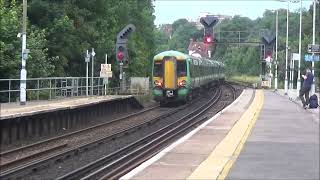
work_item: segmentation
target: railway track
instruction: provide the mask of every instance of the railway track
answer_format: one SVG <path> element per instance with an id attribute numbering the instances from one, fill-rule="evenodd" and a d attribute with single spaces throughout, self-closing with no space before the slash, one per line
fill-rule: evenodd
<path id="1" fill-rule="evenodd" d="M 23 147 L 0 153 L 1 159 L 1 166 L 0 164 L 1 171 L 0 176 L 1 178 L 12 177 L 18 177 L 29 173 L 30 172 L 37 171 L 38 167 L 44 166 L 46 164 L 54 163 L 54 161 L 59 161 L 65 157 L 72 156 L 69 154 L 76 154 L 81 151 L 85 151 L 103 142 L 113 140 L 123 135 L 140 128 L 141 126 L 145 126 L 153 122 L 161 119 L 167 116 L 172 115 L 186 107 L 186 106 L 170 109 L 162 108 L 157 110 L 158 106 L 157 106 L 120 118 L 84 129 L 60 136 L 36 143 Z M 159 115 L 155 118 L 153 114 Z M 132 120 L 135 116 L 136 120 Z M 122 129 L 117 127 L 124 127 Z M 126 124 L 125 128 L 123 124 Z"/>
<path id="2" fill-rule="evenodd" d="M 160 115 L 159 113 L 155 113 L 156 107 L 144 110 L 134 114 L 105 123 L 101 124 L 82 130 L 34 144 L 28 146 L 5 152 L 1 154 L 1 160 L 6 160 L 1 162 L 1 170 L 0 179 L 20 178 L 37 172 L 56 163 L 60 163 L 69 158 L 80 154 L 96 147 L 109 141 L 112 141 L 125 135 L 127 135 L 160 120 L 174 115 L 187 107 L 186 105 L 178 108 L 172 108 L 169 110 L 165 108 L 160 108 L 164 111 L 169 111 Z M 90 131 L 109 126 L 112 124 L 116 125 L 120 120 L 131 119 L 135 116 L 139 119 L 143 113 L 144 114 L 145 120 L 138 122 L 138 121 L 124 128 L 115 130 L 113 133 L 107 133 L 106 135 L 95 137 L 90 141 L 84 136 L 90 136 L 90 134 L 85 134 Z M 75 137 L 75 136 L 83 140 L 82 143 L 75 143 L 66 139 Z M 107 156 L 112 159 L 117 159 L 118 150 L 117 153 L 112 153 Z M 130 146 L 132 151 L 137 147 L 139 145 Z M 147 141 L 140 141 L 144 145 Z M 159 114 L 155 117 L 151 114 Z M 64 176 L 60 176 L 61 179 L 65 179 Z M 96 133 L 94 135 L 101 134 L 101 129 L 100 133 Z M 78 134 L 82 134 L 83 138 Z M 43 146 L 46 148 L 39 148 Z M 191 114 L 187 115 L 191 117 Z M 123 154 L 126 151 L 122 151 Z M 162 131 L 168 130 L 163 129 Z M 149 142 L 151 137 L 149 137 Z M 10 158 L 15 160 L 10 160 Z"/>
<path id="3" fill-rule="evenodd" d="M 208 117 L 202 114 L 214 106 L 216 113 L 236 99 L 236 89 L 227 83 L 225 86 L 229 88 L 229 90 L 223 93 L 220 88 L 209 101 L 188 114 L 180 118 L 176 121 L 170 124 L 147 136 L 142 138 L 131 144 L 109 155 L 103 157 L 87 165 L 58 178 L 59 180 L 74 179 L 117 179 L 132 169 L 148 159 L 158 152 L 169 143 L 176 139 L 178 137 L 184 134 L 194 127 L 206 120 Z"/>
<path id="4" fill-rule="evenodd" d="M 210 100 L 208 104 L 204 104 L 193 111 L 174 122 L 145 137 L 144 137 L 129 145 L 107 156 L 101 158 L 96 161 L 89 164 L 85 166 L 58 178 L 59 180 L 68 179 L 97 179 L 104 175 L 103 179 L 114 179 L 119 177 L 131 167 L 135 166 L 147 159 L 151 156 L 158 151 L 157 151 L 163 143 L 166 143 L 174 137 L 181 133 L 194 124 L 193 120 L 201 114 L 206 108 L 210 102 L 216 103 L 221 95 L 221 90 L 219 89 L 214 95 L 214 97 Z"/>
<path id="5" fill-rule="evenodd" d="M 92 131 L 98 131 L 114 124 L 128 120 L 130 118 L 138 117 L 139 115 L 151 112 L 159 107 L 155 106 L 120 118 L 107 122 L 103 123 L 87 128 L 70 133 L 52 138 L 32 144 L 0 153 L 0 166 L 1 170 L 0 177 L 4 177 L 6 174 L 10 174 L 16 170 L 14 169 L 23 169 L 31 164 L 37 164 L 41 161 L 40 159 L 44 157 L 50 157 L 50 155 L 58 154 L 64 149 L 71 149 L 73 145 L 76 149 L 82 141 L 88 141 L 88 138 L 84 138 L 91 135 Z M 81 136 L 84 136 L 82 139 Z M 31 162 L 34 161 L 34 163 Z"/>

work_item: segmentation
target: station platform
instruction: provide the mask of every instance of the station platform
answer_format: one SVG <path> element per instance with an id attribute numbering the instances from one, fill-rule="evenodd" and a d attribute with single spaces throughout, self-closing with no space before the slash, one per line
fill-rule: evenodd
<path id="1" fill-rule="evenodd" d="M 71 109 L 79 107 L 88 105 L 97 104 L 103 102 L 122 99 L 126 99 L 132 97 L 131 95 L 109 95 L 107 96 L 102 96 L 82 97 L 78 97 L 63 99 L 59 99 L 44 101 L 31 101 L 26 103 L 28 104 L 24 105 L 20 105 L 19 103 L 1 103 L 0 114 L 0 119 L 17 118 L 15 117 L 27 116 L 45 112 L 49 112 L 67 109 Z"/>
<path id="2" fill-rule="evenodd" d="M 153 157 L 119 179 L 192 179 L 196 180 L 203 179 L 306 179 L 319 179 L 319 109 L 311 110 L 305 110 L 299 105 L 293 102 L 288 98 L 270 90 L 258 90 L 246 89 L 238 98 L 235 102 L 200 126 L 188 134 L 169 146 Z"/>
<path id="3" fill-rule="evenodd" d="M 81 97 L 65 99 L 60 99 L 48 101 L 37 101 L 29 102 L 25 105 L 21 105 L 17 103 L 10 103 L 0 104 L 1 108 L 0 115 L 0 151 L 3 151 L 18 147 L 23 144 L 27 144 L 56 136 L 61 134 L 70 132 L 110 120 L 120 114 L 132 113 L 140 110 L 144 107 L 138 100 L 131 95 L 110 95 L 104 96 Z"/>

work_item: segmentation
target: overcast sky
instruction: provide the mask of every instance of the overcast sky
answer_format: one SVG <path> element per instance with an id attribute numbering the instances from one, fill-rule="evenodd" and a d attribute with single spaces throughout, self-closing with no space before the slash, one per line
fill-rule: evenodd
<path id="1" fill-rule="evenodd" d="M 236 15 L 240 15 L 244 17 L 248 17 L 251 19 L 256 19 L 257 17 L 261 17 L 266 9 L 273 10 L 283 8 L 287 9 L 287 2 L 282 2 L 274 0 L 239 0 L 237 1 L 231 0 L 175 0 L 157 0 L 154 2 L 155 8 L 155 17 L 156 15 L 155 24 L 157 25 L 161 24 L 172 23 L 176 20 L 182 18 L 189 18 L 196 19 L 201 12 L 209 12 L 212 14 L 228 15 L 232 16 Z M 290 11 L 298 11 L 300 7 L 300 2 L 297 0 L 297 3 L 290 3 L 289 6 Z M 312 3 L 312 0 L 303 0 L 302 4 L 303 8 L 309 9 L 309 7 Z"/>

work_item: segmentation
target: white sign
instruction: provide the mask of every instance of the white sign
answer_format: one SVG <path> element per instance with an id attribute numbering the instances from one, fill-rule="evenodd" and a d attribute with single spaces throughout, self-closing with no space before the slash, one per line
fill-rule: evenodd
<path id="1" fill-rule="evenodd" d="M 104 77 L 107 78 L 112 77 L 111 64 L 101 64 L 100 77 Z"/>
<path id="2" fill-rule="evenodd" d="M 111 64 L 101 64 L 101 70 L 106 71 L 111 71 Z"/>
<path id="3" fill-rule="evenodd" d="M 292 56 L 292 60 L 294 60 L 299 61 L 300 57 L 299 53 L 293 53 Z"/>
<path id="4" fill-rule="evenodd" d="M 112 76 L 112 71 L 108 72 L 104 71 L 100 71 L 100 77 L 109 78 L 113 77 Z"/>

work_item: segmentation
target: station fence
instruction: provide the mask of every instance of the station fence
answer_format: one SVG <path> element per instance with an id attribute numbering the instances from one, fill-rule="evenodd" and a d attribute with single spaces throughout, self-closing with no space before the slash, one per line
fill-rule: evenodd
<path id="1" fill-rule="evenodd" d="M 27 95 L 27 101 L 36 100 L 46 100 L 66 98 L 81 96 L 86 96 L 86 77 L 52 77 L 48 78 L 27 78 L 27 87 L 26 91 Z M 91 96 L 114 95 L 126 94 L 135 95 L 148 95 L 150 92 L 148 87 L 146 88 L 138 86 L 134 86 L 130 85 L 125 87 L 125 91 L 120 91 L 120 87 L 109 87 L 105 82 L 104 84 L 105 79 L 100 77 L 94 77 L 91 84 L 91 78 L 88 79 L 88 95 Z M 19 102 L 20 92 L 20 79 L 0 79 L 0 102 L 2 103 Z"/>

